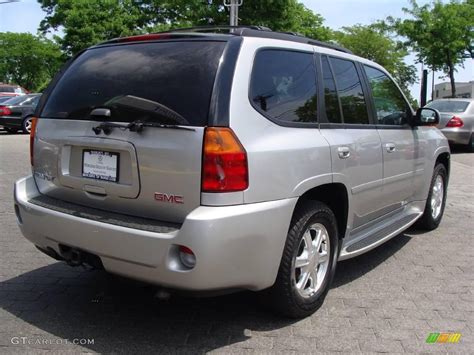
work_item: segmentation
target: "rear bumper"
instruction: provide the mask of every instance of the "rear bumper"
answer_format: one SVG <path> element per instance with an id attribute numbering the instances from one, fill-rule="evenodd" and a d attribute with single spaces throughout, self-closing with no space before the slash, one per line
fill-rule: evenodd
<path id="1" fill-rule="evenodd" d="M 460 144 L 465 145 L 469 144 L 470 139 L 472 132 L 469 130 L 465 129 L 464 130 L 462 126 L 461 128 L 445 128 L 441 129 L 441 131 L 445 136 L 451 144 Z"/>
<path id="2" fill-rule="evenodd" d="M 60 212 L 30 203 L 31 198 L 39 195 L 34 179 L 30 176 L 15 182 L 15 202 L 19 226 L 24 236 L 34 244 L 44 249 L 49 247 L 59 253 L 59 244 L 77 248 L 99 256 L 106 270 L 110 272 L 172 288 L 191 290 L 214 290 L 238 288 L 242 289 L 259 290 L 271 286 L 275 281 L 292 213 L 297 199 L 290 199 L 235 206 L 213 207 L 200 206 L 189 214 L 180 228 L 166 233 L 158 233 L 105 223 Z M 190 270 L 185 270 L 180 266 L 176 245 L 185 245 L 194 251 L 197 261 L 196 266 Z"/>
<path id="3" fill-rule="evenodd" d="M 11 128 L 21 128 L 22 126 L 22 118 L 20 117 L 19 117 L 4 116 L 0 117 L 0 126 Z"/>

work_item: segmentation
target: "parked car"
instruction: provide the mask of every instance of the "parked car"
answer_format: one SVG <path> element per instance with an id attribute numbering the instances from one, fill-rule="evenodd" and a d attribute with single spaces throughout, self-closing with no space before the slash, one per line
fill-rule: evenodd
<path id="1" fill-rule="evenodd" d="M 11 98 L 0 105 L 0 125 L 6 130 L 11 133 L 15 133 L 19 130 L 21 130 L 25 133 L 30 133 L 31 129 L 33 115 L 36 107 L 41 97 L 41 94 L 30 94 Z"/>
<path id="2" fill-rule="evenodd" d="M 0 97 L 4 96 L 11 97 L 19 96 L 24 95 L 29 93 L 27 90 L 22 87 L 18 85 L 13 85 L 0 83 Z"/>
<path id="3" fill-rule="evenodd" d="M 0 96 L 0 104 L 1 104 L 6 101 L 11 99 L 13 97 L 7 96 Z"/>
<path id="4" fill-rule="evenodd" d="M 385 68 L 338 47 L 295 35 L 280 33 L 257 27 L 230 28 L 229 33 L 212 33 L 213 29 L 195 29 L 115 39 L 86 50 L 71 63 L 41 101 L 31 133 L 32 175 L 15 183 L 15 210 L 21 232 L 44 253 L 75 266 L 87 263 L 110 272 L 160 285 L 165 293 L 172 289 L 200 291 L 245 290 L 261 291 L 263 301 L 285 316 L 304 317 L 319 308 L 331 285 L 337 261 L 360 255 L 389 240 L 417 222 L 420 228 L 437 229 L 444 211 L 449 173 L 450 152 L 447 140 L 435 126 L 439 121 L 438 111 L 424 107 L 415 113 Z"/>
<path id="5" fill-rule="evenodd" d="M 457 144 L 465 146 L 470 151 L 474 151 L 474 136 L 473 132 L 474 124 L 474 99 L 439 99 L 429 103 L 425 106 L 438 110 L 440 113 L 440 122 L 438 126 L 451 144 Z"/>

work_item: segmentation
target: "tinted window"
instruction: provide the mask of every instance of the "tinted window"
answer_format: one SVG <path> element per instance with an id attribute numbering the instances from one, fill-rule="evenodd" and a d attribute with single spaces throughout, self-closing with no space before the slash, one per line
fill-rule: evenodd
<path id="1" fill-rule="evenodd" d="M 254 106 L 263 111 L 273 119 L 286 122 L 316 122 L 317 112 L 316 79 L 314 66 L 314 62 L 312 53 L 307 53 L 278 50 L 261 50 L 256 56 L 252 74 L 250 95 Z"/>
<path id="2" fill-rule="evenodd" d="M 17 96 L 13 97 L 6 101 L 5 100 L 5 104 L 12 105 L 19 105 L 23 103 L 24 101 L 28 100 L 28 96 L 24 95 L 22 96 Z"/>
<path id="3" fill-rule="evenodd" d="M 398 125 L 406 123 L 407 115 L 409 115 L 411 111 L 400 91 L 391 79 L 386 74 L 379 70 L 368 66 L 364 66 L 370 85 L 377 115 L 377 124 Z"/>
<path id="4" fill-rule="evenodd" d="M 152 101 L 170 108 L 185 118 L 191 125 L 202 126 L 207 124 L 208 113 L 214 80 L 218 65 L 225 43 L 221 42 L 165 42 L 161 43 L 144 43 L 103 47 L 90 49 L 77 58 L 58 83 L 48 100 L 41 114 L 41 117 L 91 120 L 90 113 L 95 107 L 109 108 L 112 114 L 111 121 L 125 121 L 163 119 L 152 109 L 157 107 Z"/>
<path id="5" fill-rule="evenodd" d="M 40 99 L 41 95 L 26 95 L 22 97 L 26 98 L 21 102 L 20 101 L 19 105 L 24 106 L 36 106 Z"/>
<path id="6" fill-rule="evenodd" d="M 10 86 L 0 86 L 0 92 L 6 92 L 13 93 L 15 92 L 15 88 Z"/>
<path id="7" fill-rule="evenodd" d="M 437 110 L 441 112 L 461 113 L 465 111 L 466 111 L 467 108 L 469 104 L 469 102 L 463 101 L 451 101 L 445 100 L 447 101 L 441 100 L 437 101 L 435 100 L 426 105 L 426 107 L 429 107 Z"/>
<path id="8" fill-rule="evenodd" d="M 335 123 L 342 123 L 338 98 L 336 90 L 335 82 L 330 67 L 329 62 L 326 56 L 322 56 L 322 72 L 324 89 L 325 107 L 326 111 L 326 115 L 328 122 Z"/>
<path id="9" fill-rule="evenodd" d="M 39 96 L 35 96 L 31 101 L 30 105 L 35 106 L 37 106 L 41 97 L 41 95 L 37 95 Z"/>
<path id="10" fill-rule="evenodd" d="M 352 61 L 335 58 L 331 58 L 331 63 L 335 78 L 340 101 L 341 103 L 344 123 L 353 124 L 368 124 L 369 122 L 368 113 L 360 79 L 357 72 L 355 64 Z"/>

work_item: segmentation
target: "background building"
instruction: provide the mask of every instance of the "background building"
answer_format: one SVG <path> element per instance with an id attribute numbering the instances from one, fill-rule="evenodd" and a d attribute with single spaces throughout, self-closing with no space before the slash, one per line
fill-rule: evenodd
<path id="1" fill-rule="evenodd" d="M 468 82 L 455 82 L 456 88 L 456 97 L 461 98 L 474 98 L 474 81 Z M 451 86 L 450 82 L 440 83 L 435 85 L 434 99 L 449 98 L 451 97 Z"/>

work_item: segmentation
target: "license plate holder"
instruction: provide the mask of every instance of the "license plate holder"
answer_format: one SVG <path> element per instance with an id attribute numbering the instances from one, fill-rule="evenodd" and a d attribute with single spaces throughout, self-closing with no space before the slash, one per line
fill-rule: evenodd
<path id="1" fill-rule="evenodd" d="M 119 177 L 119 153 L 104 151 L 100 150 L 84 149 L 82 155 L 82 177 L 98 180 L 113 182 L 117 182 Z"/>

